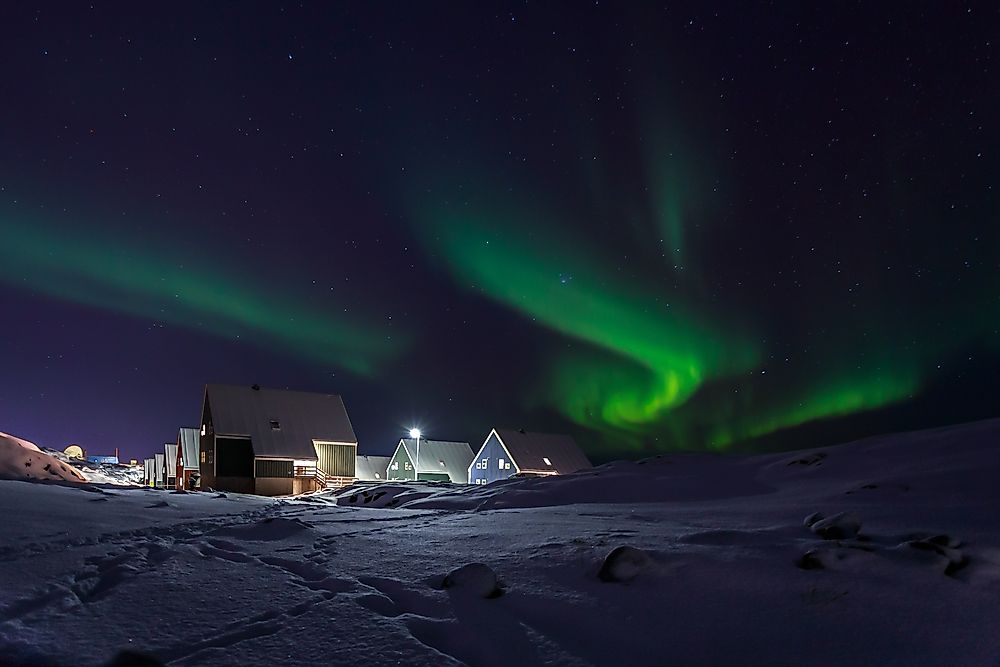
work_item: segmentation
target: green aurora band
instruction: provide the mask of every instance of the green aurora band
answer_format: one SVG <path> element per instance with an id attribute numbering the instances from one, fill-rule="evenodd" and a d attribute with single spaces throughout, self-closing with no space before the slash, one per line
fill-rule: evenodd
<path id="1" fill-rule="evenodd" d="M 604 434 L 608 442 L 636 449 L 648 446 L 653 435 L 663 448 L 726 449 L 736 444 L 809 422 L 878 408 L 912 397 L 920 387 L 917 358 L 898 358 L 878 369 L 820 369 L 805 382 L 790 379 L 787 385 L 767 392 L 754 390 L 754 378 L 764 361 L 758 337 L 731 312 L 726 318 L 693 311 L 694 298 L 677 289 L 678 294 L 662 294 L 630 284 L 615 267 L 566 229 L 564 239 L 546 230 L 559 229 L 556 218 L 532 211 L 497 212 L 497 206 L 438 203 L 423 208 L 418 218 L 431 255 L 442 257 L 459 284 L 470 287 L 559 333 L 590 344 L 555 356 L 545 385 L 536 392 L 534 401 L 552 406 L 574 423 Z"/>
<path id="2" fill-rule="evenodd" d="M 188 252 L 160 245 L 154 249 L 137 242 L 127 245 L 119 238 L 103 238 L 39 224 L 18 224 L 0 220 L 0 281 L 74 302 L 166 322 L 228 338 L 245 337 L 258 344 L 277 344 L 286 352 L 307 360 L 330 364 L 363 375 L 370 375 L 396 354 L 403 341 L 391 340 L 377 327 L 339 315 L 335 317 L 255 283 L 246 276 L 222 275 L 207 261 L 196 261 Z M 186 258 L 186 262 L 166 261 L 167 257 Z"/>
<path id="3" fill-rule="evenodd" d="M 669 306 L 653 292 L 635 289 L 610 270 L 601 271 L 597 255 L 582 250 L 579 239 L 569 244 L 541 232 L 551 225 L 520 226 L 515 221 L 540 219 L 536 216 L 473 213 L 442 206 L 424 216 L 429 243 L 442 254 L 448 265 L 464 285 L 472 283 L 491 297 L 557 331 L 611 353 L 611 361 L 577 361 L 557 368 L 550 395 L 557 398 L 554 405 L 568 418 L 591 427 L 626 432 L 645 429 L 688 400 L 704 381 L 748 370 L 758 362 L 758 352 L 748 338 L 735 335 L 732 322 L 725 333 L 721 324 L 704 315 L 698 316 L 671 298 Z"/>

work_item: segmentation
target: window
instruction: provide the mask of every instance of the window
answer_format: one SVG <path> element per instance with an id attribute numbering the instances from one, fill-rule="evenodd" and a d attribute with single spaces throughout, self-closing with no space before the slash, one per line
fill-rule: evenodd
<path id="1" fill-rule="evenodd" d="M 411 466 L 409 462 L 404 462 L 404 469 L 406 470 L 410 470 L 411 468 Z"/>
<path id="2" fill-rule="evenodd" d="M 393 470 L 398 470 L 399 468 L 398 462 L 393 462 L 392 467 Z"/>
<path id="3" fill-rule="evenodd" d="M 488 458 L 483 458 L 481 462 L 482 464 L 482 469 L 487 469 L 488 463 Z"/>
<path id="4" fill-rule="evenodd" d="M 503 468 L 504 470 L 504 460 L 505 459 L 502 458 L 498 459 L 498 468 L 502 470 Z"/>
<path id="5" fill-rule="evenodd" d="M 380 474 L 376 472 L 374 475 L 375 479 L 381 479 Z"/>
<path id="6" fill-rule="evenodd" d="M 552 465 L 550 459 L 546 457 L 543 457 L 543 460 L 545 464 L 550 466 Z"/>
<path id="7" fill-rule="evenodd" d="M 270 428 L 273 430 L 280 430 L 280 422 L 277 420 L 270 420 Z"/>
<path id="8" fill-rule="evenodd" d="M 482 463 L 478 461 L 477 461 L 475 465 L 476 469 L 482 469 Z"/>
<path id="9" fill-rule="evenodd" d="M 206 463 L 206 452 L 201 450 L 200 455 L 200 462 L 202 463 Z"/>
<path id="10" fill-rule="evenodd" d="M 504 468 L 509 470 L 511 467 L 511 466 L 510 462 L 506 462 Z"/>
<path id="11" fill-rule="evenodd" d="M 207 425 L 203 424 L 203 425 L 201 429 L 201 435 L 204 436 L 206 435 L 207 431 Z"/>
<path id="12" fill-rule="evenodd" d="M 439 463 L 441 467 L 445 467 L 445 462 L 443 460 L 439 460 Z"/>

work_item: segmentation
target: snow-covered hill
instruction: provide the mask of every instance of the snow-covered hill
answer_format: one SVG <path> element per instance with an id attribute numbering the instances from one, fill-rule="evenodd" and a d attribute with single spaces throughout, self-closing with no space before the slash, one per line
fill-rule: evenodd
<path id="1" fill-rule="evenodd" d="M 73 466 L 43 451 L 33 443 L 11 435 L 0 432 L 0 480 L 62 481 L 67 482 L 82 483 L 86 482 L 84 476 Z"/>
<path id="2" fill-rule="evenodd" d="M 1000 420 L 796 452 L 755 457 L 663 456 L 640 462 L 620 462 L 561 478 L 515 480 L 485 487 L 382 484 L 288 501 L 220 494 L 0 482 L 0 509 L 9 520 L 0 537 L 0 661 L 5 664 L 100 665 L 124 648 L 149 652 L 171 665 L 378 664 L 427 665 L 740 665 L 996 665 L 1000 659 L 1000 454 Z"/>

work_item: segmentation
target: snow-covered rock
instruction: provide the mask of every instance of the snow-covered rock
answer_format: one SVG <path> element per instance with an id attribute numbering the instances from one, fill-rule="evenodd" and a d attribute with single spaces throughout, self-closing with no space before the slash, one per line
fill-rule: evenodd
<path id="1" fill-rule="evenodd" d="M 477 597 L 488 598 L 498 597 L 501 593 L 496 573 L 488 566 L 482 563 L 470 563 L 454 570 L 444 577 L 442 584 L 443 588 Z"/>
<path id="2" fill-rule="evenodd" d="M 644 572 L 648 571 L 654 562 L 649 553 L 643 550 L 629 546 L 619 546 L 614 549 L 606 556 L 598 573 L 598 578 L 605 582 L 619 582 L 623 583 L 631 581 Z"/>
<path id="3" fill-rule="evenodd" d="M 0 432 L 0 479 L 40 481 L 61 481 L 79 483 L 87 483 L 86 478 L 74 467 L 44 452 L 33 443 L 5 433 Z"/>
<path id="4" fill-rule="evenodd" d="M 815 515 L 810 515 L 806 520 L 815 517 L 817 519 L 808 525 L 813 533 L 826 540 L 834 540 L 851 539 L 857 537 L 862 524 L 860 517 L 854 512 L 841 512 L 826 518 L 821 518 Z"/>

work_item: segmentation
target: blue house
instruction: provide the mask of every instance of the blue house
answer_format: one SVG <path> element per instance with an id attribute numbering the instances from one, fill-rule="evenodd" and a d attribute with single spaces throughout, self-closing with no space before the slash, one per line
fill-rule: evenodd
<path id="1" fill-rule="evenodd" d="M 516 474 L 522 476 L 546 476 L 572 473 L 593 466 L 573 439 L 569 435 L 535 433 L 518 430 L 503 430 L 493 429 L 474 458 L 468 469 L 470 484 L 481 485 L 508 478 Z"/>

